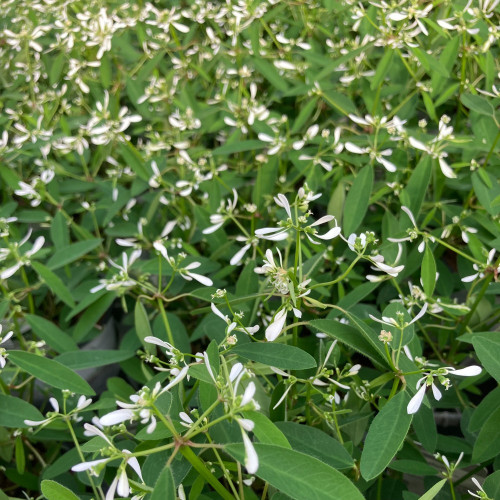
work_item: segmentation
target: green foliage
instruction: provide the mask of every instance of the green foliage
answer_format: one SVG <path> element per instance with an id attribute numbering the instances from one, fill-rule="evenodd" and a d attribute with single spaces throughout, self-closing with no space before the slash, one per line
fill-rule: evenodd
<path id="1" fill-rule="evenodd" d="M 500 8 L 494 1 L 382 2 L 361 1 L 153 2 L 19 0 L 0 2 L 0 467 L 3 473 L 0 498 L 85 499 L 89 498 L 200 499 L 464 499 L 471 494 L 496 499 L 499 491 L 500 350 L 498 305 L 500 261 L 500 61 L 497 36 Z"/>

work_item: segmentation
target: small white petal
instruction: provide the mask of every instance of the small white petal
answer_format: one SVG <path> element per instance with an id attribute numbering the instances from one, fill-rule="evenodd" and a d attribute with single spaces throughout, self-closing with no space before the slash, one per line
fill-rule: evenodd
<path id="1" fill-rule="evenodd" d="M 234 365 L 231 367 L 229 378 L 232 383 L 237 377 L 240 373 L 242 371 L 243 367 L 242 363 L 239 363 L 239 362 Z"/>
<path id="2" fill-rule="evenodd" d="M 245 432 L 242 431 L 243 440 L 245 449 L 245 466 L 249 474 L 254 474 L 257 472 L 259 465 L 258 457 L 254 447 L 251 441 L 248 437 Z"/>
<path id="3" fill-rule="evenodd" d="M 446 162 L 443 158 L 439 158 L 439 163 L 442 173 L 448 178 L 454 178 L 458 177 L 456 175 L 451 168 Z"/>
<path id="4" fill-rule="evenodd" d="M 456 370 L 454 369 L 449 371 L 450 376 L 451 375 L 464 376 L 466 377 L 479 375 L 482 371 L 482 370 L 481 366 L 474 365 L 461 369 Z"/>
<path id="5" fill-rule="evenodd" d="M 243 257 L 251 245 L 250 244 L 246 244 L 232 257 L 230 261 L 230 265 L 238 265 L 241 261 Z"/>
<path id="6" fill-rule="evenodd" d="M 442 398 L 442 394 L 441 392 L 433 382 L 431 385 L 431 387 L 434 398 L 438 401 Z"/>
<path id="7" fill-rule="evenodd" d="M 323 240 L 329 240 L 334 238 L 338 236 L 341 232 L 341 228 L 337 226 L 336 226 L 323 235 L 317 234 L 314 236 Z"/>
<path id="8" fill-rule="evenodd" d="M 422 384 L 422 385 L 415 395 L 413 397 L 408 404 L 407 409 L 407 413 L 410 414 L 414 414 L 417 412 L 421 405 L 423 401 L 425 394 L 426 388 L 426 384 Z"/>
<path id="9" fill-rule="evenodd" d="M 345 145 L 346 150 L 352 153 L 359 154 L 364 154 L 366 153 L 366 149 L 365 148 L 361 148 L 358 146 L 350 142 L 346 142 Z"/>
<path id="10" fill-rule="evenodd" d="M 211 286 L 213 285 L 213 281 L 209 278 L 196 273 L 189 273 L 189 275 L 197 281 L 206 286 Z"/>
<path id="11" fill-rule="evenodd" d="M 266 329 L 265 335 L 267 340 L 270 342 L 274 341 L 278 337 L 281 332 L 286 321 L 286 316 L 287 312 L 286 309 L 281 309 L 275 316 L 274 320 Z"/>
<path id="12" fill-rule="evenodd" d="M 108 459 L 99 459 L 93 461 L 85 462 L 78 464 L 74 465 L 71 469 L 72 471 L 79 472 L 83 471 L 88 470 L 101 463 L 105 463 Z"/>
<path id="13" fill-rule="evenodd" d="M 124 422 L 133 418 L 134 414 L 130 409 L 120 409 L 105 415 L 99 419 L 100 424 L 104 426 L 111 426 L 120 423 Z"/>
<path id="14" fill-rule="evenodd" d="M 240 407 L 243 407 L 252 401 L 254 395 L 256 391 L 256 387 L 254 382 L 250 382 L 246 388 L 243 395 L 241 402 Z"/>
<path id="15" fill-rule="evenodd" d="M 117 490 L 116 490 L 119 496 L 124 497 L 124 498 L 129 496 L 130 490 L 128 479 L 128 478 L 126 474 L 125 469 L 122 469 L 118 478 Z"/>
<path id="16" fill-rule="evenodd" d="M 139 463 L 136 457 L 131 457 L 127 460 L 127 464 L 134 470 L 141 480 L 143 482 L 142 472 L 141 471 Z M 127 452 L 127 449 L 122 451 Z"/>

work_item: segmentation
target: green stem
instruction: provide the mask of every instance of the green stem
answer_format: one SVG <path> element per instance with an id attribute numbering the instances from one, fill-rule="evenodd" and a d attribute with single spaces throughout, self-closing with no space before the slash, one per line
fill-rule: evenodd
<path id="1" fill-rule="evenodd" d="M 193 433 L 198 425 L 213 411 L 220 402 L 218 399 L 217 399 L 196 421 L 192 424 L 191 428 L 184 436 L 185 439 L 188 439 Z"/>
<path id="2" fill-rule="evenodd" d="M 79 443 L 72 426 L 69 417 L 64 418 L 67 425 L 76 448 L 79 456 L 82 462 L 86 462 L 85 458 L 81 449 Z M 96 499 L 100 497 L 91 474 L 87 469 L 86 474 Z"/>
<path id="3" fill-rule="evenodd" d="M 396 393 L 399 383 L 400 380 L 397 376 L 394 380 L 393 384 L 388 400 L 392 399 Z"/>
<path id="4" fill-rule="evenodd" d="M 451 478 L 449 478 L 450 490 L 451 492 L 452 500 L 456 500 L 456 497 L 453 485 L 453 482 Z"/>
<path id="5" fill-rule="evenodd" d="M 227 500 L 234 500 L 234 496 L 229 493 L 217 479 L 207 468 L 203 461 L 193 452 L 191 448 L 184 446 L 183 445 L 180 449 L 181 454 L 190 462 L 193 467 L 215 490 L 219 494 L 222 499 Z"/>
<path id="6" fill-rule="evenodd" d="M 158 297 L 157 302 L 164 325 L 166 329 L 169 342 L 174 348 L 175 346 L 173 336 L 165 310 L 163 303 L 160 298 L 159 299 Z"/>
<path id="7" fill-rule="evenodd" d="M 499 130 L 488 153 L 484 162 L 482 168 L 486 168 L 487 164 L 488 164 L 489 160 L 493 153 L 497 143 L 500 138 L 500 130 Z"/>
<path id="8" fill-rule="evenodd" d="M 31 292 L 28 291 L 27 294 L 29 306 L 30 314 L 34 314 L 35 310 L 33 298 Z M 27 275 L 23 266 L 21 268 L 21 274 L 23 281 L 28 289 L 30 288 L 29 279 L 28 281 Z"/>
<path id="9" fill-rule="evenodd" d="M 342 280 L 349 274 L 356 264 L 361 258 L 359 254 L 353 261 L 345 272 L 339 277 L 334 280 L 327 282 L 318 283 L 309 287 L 311 289 L 312 289 L 323 286 L 327 286 L 335 284 Z"/>

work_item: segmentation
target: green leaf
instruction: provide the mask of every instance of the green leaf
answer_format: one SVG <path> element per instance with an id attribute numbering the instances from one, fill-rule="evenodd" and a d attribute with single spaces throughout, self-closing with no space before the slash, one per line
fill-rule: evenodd
<path id="1" fill-rule="evenodd" d="M 21 351 L 9 351 L 9 360 L 23 370 L 49 385 L 62 390 L 66 389 L 81 395 L 95 395 L 95 393 L 88 383 L 81 377 L 73 371 L 65 366 L 54 360 L 42 357 L 32 353 Z"/>
<path id="2" fill-rule="evenodd" d="M 226 144 L 217 148 L 212 151 L 212 155 L 226 155 L 248 151 L 252 151 L 262 149 L 267 145 L 263 141 L 257 140 L 245 140 L 243 141 L 237 141 Z"/>
<path id="3" fill-rule="evenodd" d="M 64 65 L 65 65 L 67 56 L 64 51 L 60 53 L 54 58 L 49 72 L 49 82 L 51 86 L 58 82 L 60 79 Z"/>
<path id="4" fill-rule="evenodd" d="M 475 333 L 472 339 L 472 343 L 479 359 L 486 370 L 500 383 L 500 332 L 489 332 L 485 333 Z"/>
<path id="5" fill-rule="evenodd" d="M 332 491 L 336 498 L 344 500 L 363 500 L 363 496 L 350 480 L 335 469 L 315 458 L 300 452 L 285 448 L 268 444 L 257 443 L 254 445 L 259 461 L 259 466 L 256 475 L 290 497 L 296 500 L 323 500 L 332 497 Z M 245 453 L 243 444 L 231 444 L 225 446 L 225 450 L 239 462 L 244 463 Z"/>
<path id="6" fill-rule="evenodd" d="M 255 411 L 247 411 L 242 413 L 244 417 L 253 421 L 255 425 L 253 431 L 254 434 L 261 443 L 271 444 L 287 448 L 292 448 L 283 431 L 267 417 L 263 413 Z"/>
<path id="7" fill-rule="evenodd" d="M 58 210 L 51 223 L 50 229 L 50 233 L 53 244 L 57 248 L 67 247 L 70 243 L 69 232 L 67 222 L 61 210 Z"/>
<path id="8" fill-rule="evenodd" d="M 460 97 L 462 104 L 471 110 L 483 115 L 490 116 L 490 117 L 495 115 L 495 110 L 491 103 L 490 103 L 488 99 L 482 96 L 471 94 L 462 94 Z"/>
<path id="9" fill-rule="evenodd" d="M 488 476 L 485 480 L 483 484 L 483 488 L 489 498 L 496 500 L 500 500 L 500 471 L 498 470 Z"/>
<path id="10" fill-rule="evenodd" d="M 149 181 L 150 175 L 144 164 L 144 160 L 139 151 L 129 142 L 120 144 L 118 150 L 122 157 L 125 161 L 137 175 L 140 178 L 145 181 Z"/>
<path id="11" fill-rule="evenodd" d="M 370 199 L 371 192 L 373 187 L 374 177 L 373 166 L 367 165 L 361 169 L 361 170 L 355 179 L 353 184 L 347 195 L 344 208 L 343 225 L 343 233 L 349 235 L 355 232 L 362 222 L 368 208 Z"/>
<path id="12" fill-rule="evenodd" d="M 15 451 L 16 469 L 18 473 L 22 475 L 25 472 L 26 460 L 23 443 L 21 435 L 17 435 L 15 439 Z"/>
<path id="13" fill-rule="evenodd" d="M 216 380 L 219 374 L 220 368 L 220 361 L 218 344 L 216 340 L 212 340 L 206 350 L 207 355 L 211 370 L 213 375 Z"/>
<path id="14" fill-rule="evenodd" d="M 73 351 L 78 349 L 77 343 L 65 332 L 51 322 L 39 316 L 27 314 L 25 318 L 35 334 L 41 339 L 45 341 L 51 348 L 60 353 L 68 351 Z"/>
<path id="15" fill-rule="evenodd" d="M 318 97 L 312 97 L 307 103 L 301 110 L 294 122 L 290 133 L 293 134 L 298 133 L 307 121 L 317 106 Z"/>
<path id="16" fill-rule="evenodd" d="M 156 350 L 153 344 L 146 342 L 144 339 L 149 336 L 153 336 L 148 316 L 144 306 L 140 300 L 137 300 L 135 307 L 134 313 L 134 317 L 136 333 L 145 351 L 149 354 L 154 354 Z"/>
<path id="17" fill-rule="evenodd" d="M 476 463 L 480 463 L 496 457 L 500 454 L 500 428 L 499 424 L 500 420 L 500 407 L 491 414 L 482 427 L 480 431 L 477 439 L 474 445 L 472 456 L 472 462 Z"/>
<path id="18" fill-rule="evenodd" d="M 345 448 L 335 439 L 321 430 L 317 428 L 292 422 L 278 422 L 276 425 L 282 432 L 294 450 L 301 452 L 316 458 L 336 469 L 347 469 L 353 467 L 354 461 Z"/>
<path id="19" fill-rule="evenodd" d="M 436 72 L 440 75 L 446 78 L 450 76 L 448 70 L 437 60 L 431 55 L 417 47 L 413 47 L 409 49 L 421 63 L 422 65 L 429 74 Z"/>
<path id="20" fill-rule="evenodd" d="M 324 91 L 322 95 L 323 99 L 331 106 L 336 109 L 342 114 L 347 116 L 349 114 L 357 114 L 357 110 L 355 106 L 351 100 L 346 96 L 338 92 L 330 90 L 331 91 Z"/>
<path id="21" fill-rule="evenodd" d="M 494 201 L 500 194 L 500 186 L 497 179 L 487 172 L 483 171 L 480 175 L 478 171 L 472 173 L 471 179 L 474 191 L 479 201 L 489 214 L 495 216 L 500 214 L 500 205 L 495 205 Z M 490 183 L 485 183 L 483 179 L 484 175 L 488 176 L 490 180 Z"/>
<path id="22" fill-rule="evenodd" d="M 383 81 L 391 64 L 395 50 L 387 49 L 384 54 L 382 58 L 378 62 L 376 71 L 374 76 L 371 82 L 370 89 L 373 91 L 379 87 Z"/>
<path id="23" fill-rule="evenodd" d="M 42 421 L 44 418 L 37 408 L 20 398 L 7 395 L 0 394 L 0 426 L 15 428 L 24 428 L 29 426 L 24 423 L 25 419 L 36 421 Z"/>
<path id="24" fill-rule="evenodd" d="M 476 432 L 480 430 L 489 416 L 499 408 L 500 408 L 500 387 L 497 387 L 485 396 L 474 410 L 470 419 L 468 428 L 469 432 Z"/>
<path id="25" fill-rule="evenodd" d="M 434 453 L 437 443 L 437 430 L 433 412 L 431 409 L 424 405 L 422 405 L 418 412 L 413 415 L 412 425 L 416 433 L 418 439 L 426 450 L 431 453 Z"/>
<path id="26" fill-rule="evenodd" d="M 431 500 L 435 498 L 435 497 L 440 491 L 446 483 L 448 481 L 445 479 L 443 479 L 430 488 L 426 493 L 419 497 L 419 500 Z"/>
<path id="27" fill-rule="evenodd" d="M 395 456 L 402 444 L 408 432 L 413 417 L 407 413 L 407 406 L 410 399 L 407 393 L 403 391 L 391 398 L 374 419 L 369 428 L 361 458 L 360 467 L 361 474 L 365 480 L 369 481 L 381 474 Z"/>
<path id="28" fill-rule="evenodd" d="M 345 186 L 344 182 L 339 182 L 338 184 L 332 192 L 328 205 L 327 212 L 329 215 L 333 215 L 336 219 L 339 225 L 342 225 L 343 219 L 343 213 L 345 201 L 346 193 Z"/>
<path id="29" fill-rule="evenodd" d="M 431 297 L 434 291 L 435 286 L 436 282 L 436 265 L 432 250 L 430 248 L 428 244 L 426 246 L 422 262 L 421 273 L 421 277 L 423 285 L 424 291 L 428 297 Z"/>
<path id="30" fill-rule="evenodd" d="M 387 361 L 382 353 L 373 347 L 371 343 L 359 333 L 359 330 L 352 326 L 331 319 L 310 320 L 309 325 L 320 332 L 322 332 L 334 338 L 347 345 L 376 363 L 382 363 L 387 364 Z"/>
<path id="31" fill-rule="evenodd" d="M 111 82 L 111 76 L 112 72 L 109 54 L 105 53 L 101 59 L 101 62 L 99 70 L 100 74 L 100 80 L 104 88 L 109 89 Z"/>
<path id="32" fill-rule="evenodd" d="M 423 101 L 428 115 L 436 122 L 440 121 L 439 120 L 437 116 L 434 104 L 431 97 L 430 97 L 428 93 L 424 92 L 422 94 Z"/>
<path id="33" fill-rule="evenodd" d="M 175 482 L 172 473 L 170 466 L 166 466 L 159 475 L 158 479 L 155 484 L 153 492 L 151 493 L 150 500 L 176 500 Z"/>
<path id="34" fill-rule="evenodd" d="M 41 483 L 41 490 L 44 496 L 49 500 L 80 500 L 79 497 L 70 490 L 64 486 L 52 480 L 43 480 Z"/>
<path id="35" fill-rule="evenodd" d="M 425 462 L 418 460 L 409 460 L 397 460 L 390 463 L 389 467 L 390 469 L 409 474 L 420 476 L 432 476 L 436 475 L 438 471 L 433 467 L 429 465 Z"/>
<path id="36" fill-rule="evenodd" d="M 57 250 L 47 263 L 47 267 L 54 270 L 73 262 L 102 244 L 100 239 L 88 239 L 88 240 L 76 242 L 68 246 Z"/>
<path id="37" fill-rule="evenodd" d="M 69 306 L 69 307 L 74 308 L 76 305 L 70 291 L 59 277 L 53 272 L 48 268 L 40 263 L 32 260 L 31 265 L 42 279 L 57 297 Z"/>
<path id="38" fill-rule="evenodd" d="M 55 360 L 73 370 L 79 370 L 96 367 L 104 366 L 120 362 L 129 359 L 135 355 L 134 351 L 114 350 L 77 350 L 79 351 L 66 352 L 56 357 Z"/>
<path id="39" fill-rule="evenodd" d="M 263 58 L 254 58 L 252 61 L 254 65 L 258 72 L 262 74 L 263 77 L 271 83 L 273 87 L 286 93 L 289 87 L 286 81 L 279 73 L 275 67 Z"/>
<path id="40" fill-rule="evenodd" d="M 265 200 L 265 196 L 272 193 L 273 187 L 276 183 L 278 175 L 278 163 L 277 156 L 271 156 L 265 164 L 259 164 L 257 173 L 254 187 L 252 190 L 252 200 L 258 207 L 262 207 Z"/>
<path id="41" fill-rule="evenodd" d="M 241 357 L 247 359 L 285 370 L 287 369 L 300 370 L 317 367 L 315 359 L 308 353 L 297 347 L 283 344 L 271 343 L 249 343 L 236 346 L 231 352 L 237 354 Z"/>
<path id="42" fill-rule="evenodd" d="M 419 213 L 427 191 L 432 171 L 432 158 L 428 155 L 423 155 L 413 171 L 406 187 L 401 194 L 401 199 L 404 204 L 409 207 L 416 218 Z"/>
<path id="43" fill-rule="evenodd" d="M 101 297 L 96 301 L 83 313 L 74 329 L 73 338 L 78 342 L 82 341 L 90 330 L 93 328 L 96 323 L 110 307 L 116 297 L 114 293 L 107 293 Z"/>

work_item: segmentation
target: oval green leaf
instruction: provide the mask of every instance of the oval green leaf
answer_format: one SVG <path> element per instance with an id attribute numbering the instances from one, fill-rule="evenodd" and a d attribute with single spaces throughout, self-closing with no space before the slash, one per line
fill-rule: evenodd
<path id="1" fill-rule="evenodd" d="M 472 462 L 479 463 L 497 457 L 500 453 L 500 428 L 499 424 L 500 420 L 500 408 L 499 408 L 491 414 L 482 427 L 480 431 L 477 439 L 474 445 L 472 456 Z"/>
<path id="2" fill-rule="evenodd" d="M 58 362 L 73 370 L 80 370 L 90 368 L 99 367 L 121 362 L 131 358 L 136 354 L 132 351 L 116 350 L 80 350 L 78 351 L 66 352 L 55 358 Z"/>
<path id="3" fill-rule="evenodd" d="M 70 490 L 64 486 L 52 480 L 43 480 L 41 483 L 41 490 L 44 496 L 49 500 L 80 500 L 79 497 Z"/>
<path id="4" fill-rule="evenodd" d="M 81 395 L 95 395 L 95 393 L 88 383 L 81 377 L 73 371 L 55 360 L 42 357 L 32 353 L 21 351 L 9 351 L 9 360 L 19 367 L 40 380 L 51 386 L 62 390 L 66 389 Z"/>
<path id="5" fill-rule="evenodd" d="M 292 447 L 296 450 L 318 459 L 336 469 L 346 469 L 350 468 L 354 465 L 354 461 L 345 448 L 335 439 L 319 429 L 314 427 L 299 424 L 292 422 L 277 422 L 276 427 L 281 430 Z"/>
<path id="6" fill-rule="evenodd" d="M 313 368 L 317 366 L 315 359 L 311 355 L 299 348 L 283 344 L 267 343 L 247 343 L 247 344 L 236 346 L 231 352 L 238 354 L 241 357 L 249 360 L 254 361 L 285 370 L 288 369 L 299 370 Z"/>
<path id="7" fill-rule="evenodd" d="M 81 241 L 71 244 L 68 246 L 57 250 L 47 263 L 47 267 L 52 270 L 57 269 L 76 260 L 94 249 L 101 244 L 101 239 L 89 239 L 87 240 Z"/>
<path id="8" fill-rule="evenodd" d="M 256 443 L 254 445 L 259 461 L 259 466 L 256 475 L 290 497 L 296 500 L 322 500 L 333 497 L 344 500 L 363 500 L 363 496 L 350 480 L 340 472 L 319 460 L 303 453 L 278 446 L 268 444 Z M 243 444 L 229 444 L 224 449 L 234 458 L 244 464 L 245 452 Z"/>
<path id="9" fill-rule="evenodd" d="M 29 314 L 24 317 L 31 327 L 33 331 L 38 337 L 46 342 L 46 344 L 59 353 L 62 353 L 68 351 L 73 351 L 78 349 L 77 343 L 65 332 L 53 323 L 39 316 Z"/>
<path id="10" fill-rule="evenodd" d="M 489 332 L 485 333 L 478 333 L 473 335 L 472 343 L 479 359 L 486 370 L 500 383 L 500 332 Z"/>
<path id="11" fill-rule="evenodd" d="M 374 173 L 372 165 L 367 165 L 361 169 L 354 182 L 346 198 L 343 214 L 343 233 L 349 235 L 357 230 L 362 222 L 368 208 L 369 202 L 374 180 Z"/>
<path id="12" fill-rule="evenodd" d="M 39 410 L 27 402 L 17 397 L 2 394 L 0 397 L 0 426 L 14 428 L 18 428 L 29 427 L 24 422 L 25 419 L 36 421 L 44 420 L 43 417 Z"/>
<path id="13" fill-rule="evenodd" d="M 37 273 L 50 289 L 58 298 L 69 306 L 69 307 L 74 308 L 76 305 L 70 291 L 59 277 L 55 273 L 45 266 L 38 262 L 34 261 L 31 264 Z"/>
<path id="14" fill-rule="evenodd" d="M 376 477 L 383 472 L 396 454 L 407 434 L 413 417 L 407 413 L 407 406 L 410 399 L 406 392 L 400 392 L 389 401 L 376 416 L 369 428 L 361 458 L 360 468 L 363 478 L 368 481 Z"/>

